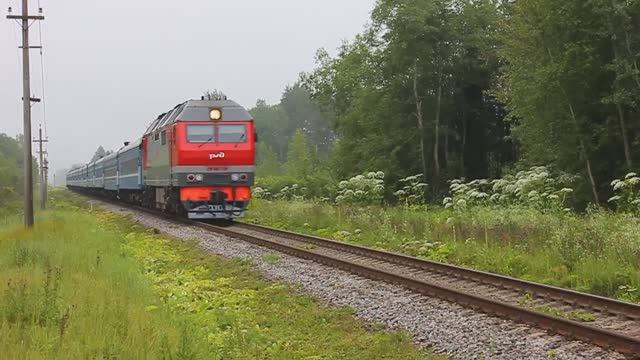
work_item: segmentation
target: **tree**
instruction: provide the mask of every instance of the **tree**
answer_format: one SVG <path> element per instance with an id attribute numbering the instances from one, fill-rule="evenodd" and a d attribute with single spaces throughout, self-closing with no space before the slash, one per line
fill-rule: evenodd
<path id="1" fill-rule="evenodd" d="M 634 62 L 637 57 L 637 51 L 627 49 L 638 45 L 638 23 L 639 7 L 637 1 L 602 0 L 569 0 L 560 2 L 549 0 L 533 0 L 513 3 L 510 18 L 504 30 L 502 54 L 507 64 L 502 80 L 501 99 L 507 103 L 510 114 L 516 124 L 514 133 L 523 146 L 521 164 L 551 164 L 561 169 L 584 174 L 583 188 L 591 192 L 591 201 L 597 203 L 610 192 L 608 185 L 611 179 L 622 175 L 633 165 L 633 154 L 638 152 L 638 124 L 631 125 L 626 118 L 638 118 L 636 73 Z"/>
<path id="2" fill-rule="evenodd" d="M 107 151 L 100 145 L 95 152 L 90 161 L 91 162 L 97 161 L 98 160 L 108 155 Z"/>
<path id="3" fill-rule="evenodd" d="M 276 153 L 281 161 L 285 161 L 286 157 L 288 144 L 293 134 L 296 129 L 295 124 L 289 117 L 281 105 L 268 105 L 264 100 L 259 99 L 254 107 L 250 111 L 255 121 L 255 124 L 260 141 L 269 145 Z"/>
<path id="4" fill-rule="evenodd" d="M 312 174 L 312 169 L 313 165 L 311 159 L 310 151 L 302 130 L 298 129 L 294 134 L 290 143 L 285 166 L 288 175 L 295 177 L 297 179 L 303 180 L 308 176 Z"/>
<path id="5" fill-rule="evenodd" d="M 316 154 L 328 155 L 331 146 L 335 140 L 335 136 L 327 119 L 323 114 L 317 104 L 311 100 L 308 91 L 297 82 L 292 86 L 287 86 L 282 96 L 280 105 L 294 125 L 303 131 L 306 139 Z"/>
<path id="6" fill-rule="evenodd" d="M 352 41 L 342 46 L 337 57 L 332 59 L 323 49 L 317 55 L 318 68 L 302 76 L 303 84 L 328 118 L 332 119 L 338 140 L 334 150 L 334 166 L 339 178 L 374 169 L 383 170 L 391 183 L 421 172 L 429 182 L 432 198 L 441 196 L 438 185 L 442 185 L 449 176 L 475 178 L 500 175 L 502 168 L 513 163 L 513 145 L 509 138 L 509 124 L 504 121 L 505 111 L 490 91 L 500 66 L 497 54 L 497 25 L 503 18 L 498 0 L 378 0 L 372 15 L 372 25 Z"/>
<path id="7" fill-rule="evenodd" d="M 257 168 L 257 173 L 261 176 L 266 176 L 279 175 L 281 171 L 280 170 L 280 163 L 277 154 L 273 150 L 270 145 L 264 142 L 258 144 L 256 160 Z"/>

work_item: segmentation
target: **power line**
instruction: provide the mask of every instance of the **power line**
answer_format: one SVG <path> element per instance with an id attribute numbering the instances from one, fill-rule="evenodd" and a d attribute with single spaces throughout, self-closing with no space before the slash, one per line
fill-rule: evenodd
<path id="1" fill-rule="evenodd" d="M 22 79 L 21 78 L 21 56 L 21 51 L 19 47 L 18 48 L 17 46 L 16 51 L 17 62 L 19 70 L 20 71 L 16 72 L 17 83 L 20 83 Z M 18 28 L 14 26 L 14 36 L 16 43 L 20 43 L 21 42 L 20 38 L 20 34 L 18 32 Z M 16 114 L 20 112 L 21 104 L 17 102 L 16 103 Z M 14 6 L 13 1 L 10 1 L 9 5 L 9 9 L 10 9 Z M 16 118 L 16 122 L 19 127 L 20 124 L 20 120 L 17 116 Z M 16 20 L 16 21 L 20 26 L 20 22 Z"/>
<path id="2" fill-rule="evenodd" d="M 42 30 L 42 22 L 38 22 L 39 41 L 40 67 L 41 86 L 42 110 L 42 122 L 44 126 L 44 133 L 46 138 L 48 135 L 47 126 L 46 104 L 47 100 L 45 90 L 45 84 L 44 61 L 43 49 Z M 40 13 L 42 10 L 40 0 L 38 0 L 38 7 Z"/>

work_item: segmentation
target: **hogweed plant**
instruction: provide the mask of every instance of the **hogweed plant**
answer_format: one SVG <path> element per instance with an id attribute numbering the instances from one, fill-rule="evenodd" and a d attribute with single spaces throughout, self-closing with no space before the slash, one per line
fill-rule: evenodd
<path id="1" fill-rule="evenodd" d="M 293 184 L 290 186 L 286 186 L 276 193 L 272 194 L 268 189 L 260 187 L 255 187 L 252 193 L 253 197 L 258 199 L 271 200 L 303 200 L 306 198 L 307 188 L 303 187 L 298 184 Z"/>
<path id="2" fill-rule="evenodd" d="M 614 203 L 619 211 L 640 214 L 640 178 L 636 173 L 631 172 L 622 179 L 616 179 L 611 184 L 616 195 L 609 199 L 609 203 Z"/>
<path id="3" fill-rule="evenodd" d="M 464 210 L 470 206 L 497 205 L 517 205 L 535 208 L 542 211 L 552 210 L 563 210 L 567 211 L 566 204 L 573 192 L 568 186 L 575 180 L 574 176 L 563 173 L 553 174 L 547 167 L 539 166 L 525 171 L 521 171 L 514 175 L 508 175 L 501 179 L 490 180 L 482 179 L 465 182 L 464 178 L 450 181 L 450 190 L 451 196 L 444 199 L 443 203 L 446 208 L 452 208 L 458 210 Z"/>
<path id="4" fill-rule="evenodd" d="M 286 186 L 283 188 L 276 194 L 274 196 L 275 199 L 300 201 L 306 199 L 307 188 L 303 187 L 298 184 L 293 184 L 290 186 Z"/>
<path id="5" fill-rule="evenodd" d="M 425 203 L 427 184 L 422 182 L 423 178 L 423 174 L 419 174 L 399 180 L 402 188 L 392 194 L 398 199 L 398 201 L 408 207 L 421 205 Z"/>
<path id="6" fill-rule="evenodd" d="M 355 176 L 347 180 L 341 181 L 338 185 L 338 194 L 335 200 L 337 204 L 351 204 L 368 205 L 381 204 L 384 196 L 385 187 L 384 180 L 385 173 L 381 171 L 371 172 Z"/>
<path id="7" fill-rule="evenodd" d="M 273 198 L 273 196 L 271 192 L 267 189 L 260 187 L 255 187 L 252 192 L 252 195 L 254 198 L 261 199 L 269 200 Z"/>

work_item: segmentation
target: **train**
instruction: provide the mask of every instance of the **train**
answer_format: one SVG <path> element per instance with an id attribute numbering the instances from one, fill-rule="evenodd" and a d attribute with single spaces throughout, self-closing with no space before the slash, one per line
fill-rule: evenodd
<path id="1" fill-rule="evenodd" d="M 68 171 L 66 175 L 66 185 L 71 190 L 103 196 L 200 220 L 213 219 L 228 220 L 244 216 L 251 198 L 251 190 L 255 180 L 255 154 L 257 138 L 253 118 L 243 106 L 225 98 L 212 100 L 208 99 L 188 100 L 159 115 L 136 141 L 125 142 L 123 147 L 111 154 Z"/>

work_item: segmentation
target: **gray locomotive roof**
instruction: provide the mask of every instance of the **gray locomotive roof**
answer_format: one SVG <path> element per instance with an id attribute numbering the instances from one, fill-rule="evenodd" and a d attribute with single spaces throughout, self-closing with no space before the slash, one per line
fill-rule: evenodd
<path id="1" fill-rule="evenodd" d="M 222 110 L 222 119 L 219 121 L 229 121 L 248 120 L 253 119 L 246 109 L 234 101 L 230 100 L 190 100 L 177 105 L 172 109 L 158 116 L 148 127 L 144 134 L 148 134 L 169 124 L 175 123 L 177 121 L 209 121 L 209 113 L 208 109 L 214 108 L 218 108 Z"/>
<path id="2" fill-rule="evenodd" d="M 236 107 L 243 107 L 234 101 L 230 100 L 189 100 L 185 103 L 187 107 L 202 107 L 215 108 Z"/>

